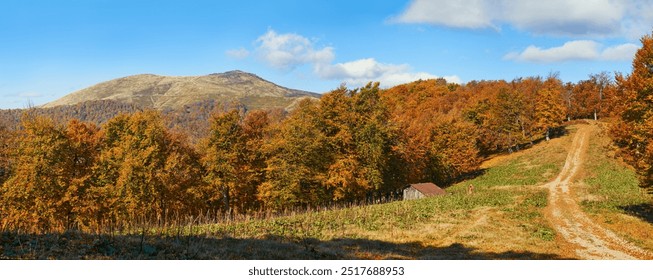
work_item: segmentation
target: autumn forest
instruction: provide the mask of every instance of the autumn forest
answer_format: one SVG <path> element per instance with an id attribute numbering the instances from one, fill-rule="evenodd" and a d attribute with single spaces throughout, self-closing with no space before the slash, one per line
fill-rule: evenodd
<path id="1" fill-rule="evenodd" d="M 36 108 L 21 111 L 18 122 L 4 114 L 0 124 L 0 225 L 2 229 L 39 233 L 72 230 L 95 232 L 136 219 L 144 219 L 163 225 L 181 217 L 211 213 L 223 215 L 242 214 L 363 201 L 380 198 L 395 198 L 408 183 L 431 182 L 444 187 L 477 174 L 482 160 L 496 154 L 511 153 L 565 134 L 565 123 L 580 119 L 599 119 L 611 123 L 610 137 L 619 149 L 618 155 L 637 170 L 642 188 L 653 185 L 653 113 L 653 36 L 642 38 L 643 47 L 636 53 L 631 74 L 600 72 L 576 83 L 562 82 L 555 72 L 543 77 L 527 77 L 506 81 L 473 81 L 460 85 L 441 80 L 422 80 L 385 89 L 375 82 L 354 90 L 343 86 L 323 95 L 318 101 L 306 99 L 290 112 L 279 110 L 251 111 L 238 104 L 218 104 L 193 115 L 125 107 L 120 115 L 94 118 L 54 113 Z"/>

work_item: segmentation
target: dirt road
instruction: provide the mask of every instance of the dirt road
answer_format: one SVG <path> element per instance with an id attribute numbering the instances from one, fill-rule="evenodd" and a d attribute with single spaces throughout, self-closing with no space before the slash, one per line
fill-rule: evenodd
<path id="1" fill-rule="evenodd" d="M 574 250 L 578 258 L 585 259 L 626 259 L 652 258 L 651 253 L 641 249 L 628 242 L 611 231 L 600 226 L 587 217 L 580 208 L 573 193 L 575 175 L 582 164 L 582 160 L 588 145 L 589 138 L 593 129 L 598 129 L 593 125 L 581 125 L 576 133 L 570 150 L 567 156 L 565 164 L 557 178 L 544 186 L 550 190 L 549 201 L 546 215 L 555 229 Z"/>

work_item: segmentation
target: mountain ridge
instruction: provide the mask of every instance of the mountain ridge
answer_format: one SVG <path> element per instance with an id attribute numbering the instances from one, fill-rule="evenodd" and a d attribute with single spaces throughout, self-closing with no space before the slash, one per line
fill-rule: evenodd
<path id="1" fill-rule="evenodd" d="M 210 100 L 221 102 L 238 102 L 244 105 L 249 109 L 268 109 L 279 108 L 290 110 L 301 100 L 307 98 L 319 98 L 319 94 L 302 90 L 292 89 L 275 84 L 254 74 L 238 70 L 233 70 L 222 73 L 214 73 L 202 76 L 165 76 L 153 74 L 138 74 L 105 81 L 71 93 L 57 100 L 44 104 L 41 108 L 49 108 L 64 105 L 73 105 L 87 101 L 104 100 L 112 100 L 135 105 L 145 108 L 162 109 L 174 109 L 195 103 Z"/>

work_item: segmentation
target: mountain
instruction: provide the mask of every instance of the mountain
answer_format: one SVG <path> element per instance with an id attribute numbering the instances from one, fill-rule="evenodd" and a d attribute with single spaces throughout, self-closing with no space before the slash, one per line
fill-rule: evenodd
<path id="1" fill-rule="evenodd" d="M 219 73 L 202 76 L 185 76 L 177 77 L 146 74 L 137 75 L 120 78 L 101 83 L 72 93 L 41 107 L 46 108 L 64 105 L 73 105 L 89 101 L 110 100 L 134 105 L 143 108 L 166 109 L 176 109 L 203 101 L 212 100 L 219 102 L 240 102 L 249 109 L 265 109 L 282 108 L 288 110 L 295 106 L 298 101 L 307 98 L 319 98 L 318 94 L 310 92 L 286 88 L 275 84 L 250 73 L 236 70 L 223 73 Z"/>

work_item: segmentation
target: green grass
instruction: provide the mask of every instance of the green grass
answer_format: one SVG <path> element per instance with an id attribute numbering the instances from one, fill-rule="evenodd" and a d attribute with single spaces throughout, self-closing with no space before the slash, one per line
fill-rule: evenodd
<path id="1" fill-rule="evenodd" d="M 245 237 L 260 237 L 268 235 L 283 236 L 294 238 L 310 238 L 323 239 L 332 237 L 345 229 L 353 229 L 352 232 L 371 231 L 381 231 L 391 229 L 411 230 L 432 219 L 437 215 L 446 215 L 452 217 L 464 216 L 463 210 L 470 210 L 481 207 L 498 207 L 512 205 L 515 192 L 497 192 L 490 196 L 480 194 L 470 195 L 465 195 L 461 193 L 412 201 L 401 201 L 378 205 L 361 206 L 337 210 L 309 213 L 287 217 L 230 224 L 219 224 L 199 226 L 195 231 L 201 233 L 240 238 Z M 337 237 L 355 237 L 345 235 Z"/>
<path id="2" fill-rule="evenodd" d="M 595 213 L 600 210 L 619 211 L 624 207 L 635 204 L 647 203 L 651 200 L 641 190 L 638 186 L 638 182 L 635 172 L 623 166 L 608 162 L 602 162 L 589 168 L 593 174 L 585 181 L 589 186 L 588 190 L 590 194 L 597 196 L 597 200 L 586 200 L 582 202 L 586 211 Z"/>
<path id="3" fill-rule="evenodd" d="M 476 187 L 504 186 L 513 185 L 519 186 L 540 184 L 546 182 L 552 174 L 557 174 L 562 166 L 556 163 L 528 162 L 524 156 L 510 161 L 503 165 L 486 170 L 483 176 L 465 182 L 462 184 L 472 184 Z"/>
<path id="4" fill-rule="evenodd" d="M 523 150 L 508 157 L 490 168 L 485 169 L 483 175 L 455 185 L 451 188 L 455 189 L 472 184 L 477 188 L 503 186 L 526 186 L 539 185 L 552 180 L 559 173 L 563 166 L 567 155 L 567 149 L 571 142 L 571 136 L 566 136 L 547 142 L 543 142 L 529 149 Z M 574 128 L 571 133 L 576 130 Z"/>
<path id="5" fill-rule="evenodd" d="M 531 236 L 538 238 L 545 241 L 553 241 L 556 235 L 554 230 L 550 228 L 547 222 L 546 222 L 542 213 L 543 209 L 547 206 L 548 198 L 548 191 L 544 190 L 540 190 L 531 193 L 530 192 L 518 206 L 514 216 L 515 218 L 526 222 L 523 226 L 525 230 L 531 233 Z"/>
<path id="6" fill-rule="evenodd" d="M 624 208 L 631 205 L 646 204 L 651 202 L 651 197 L 644 193 L 642 189 L 638 187 L 638 181 L 636 173 L 630 168 L 607 156 L 607 149 L 604 142 L 595 141 L 591 143 L 589 149 L 589 155 L 586 168 L 590 172 L 584 181 L 587 185 L 586 191 L 595 198 L 582 201 L 582 205 L 584 210 L 591 213 L 598 213 L 602 211 L 625 213 Z"/>
<path id="7" fill-rule="evenodd" d="M 580 204 L 582 209 L 589 214 L 595 220 L 635 244 L 645 249 L 653 250 L 653 198 L 638 186 L 637 176 L 633 169 L 618 161 L 611 154 L 611 143 L 605 132 L 601 132 L 591 138 L 595 140 L 590 143 L 584 168 L 586 172 L 583 182 L 584 187 L 579 190 Z"/>

